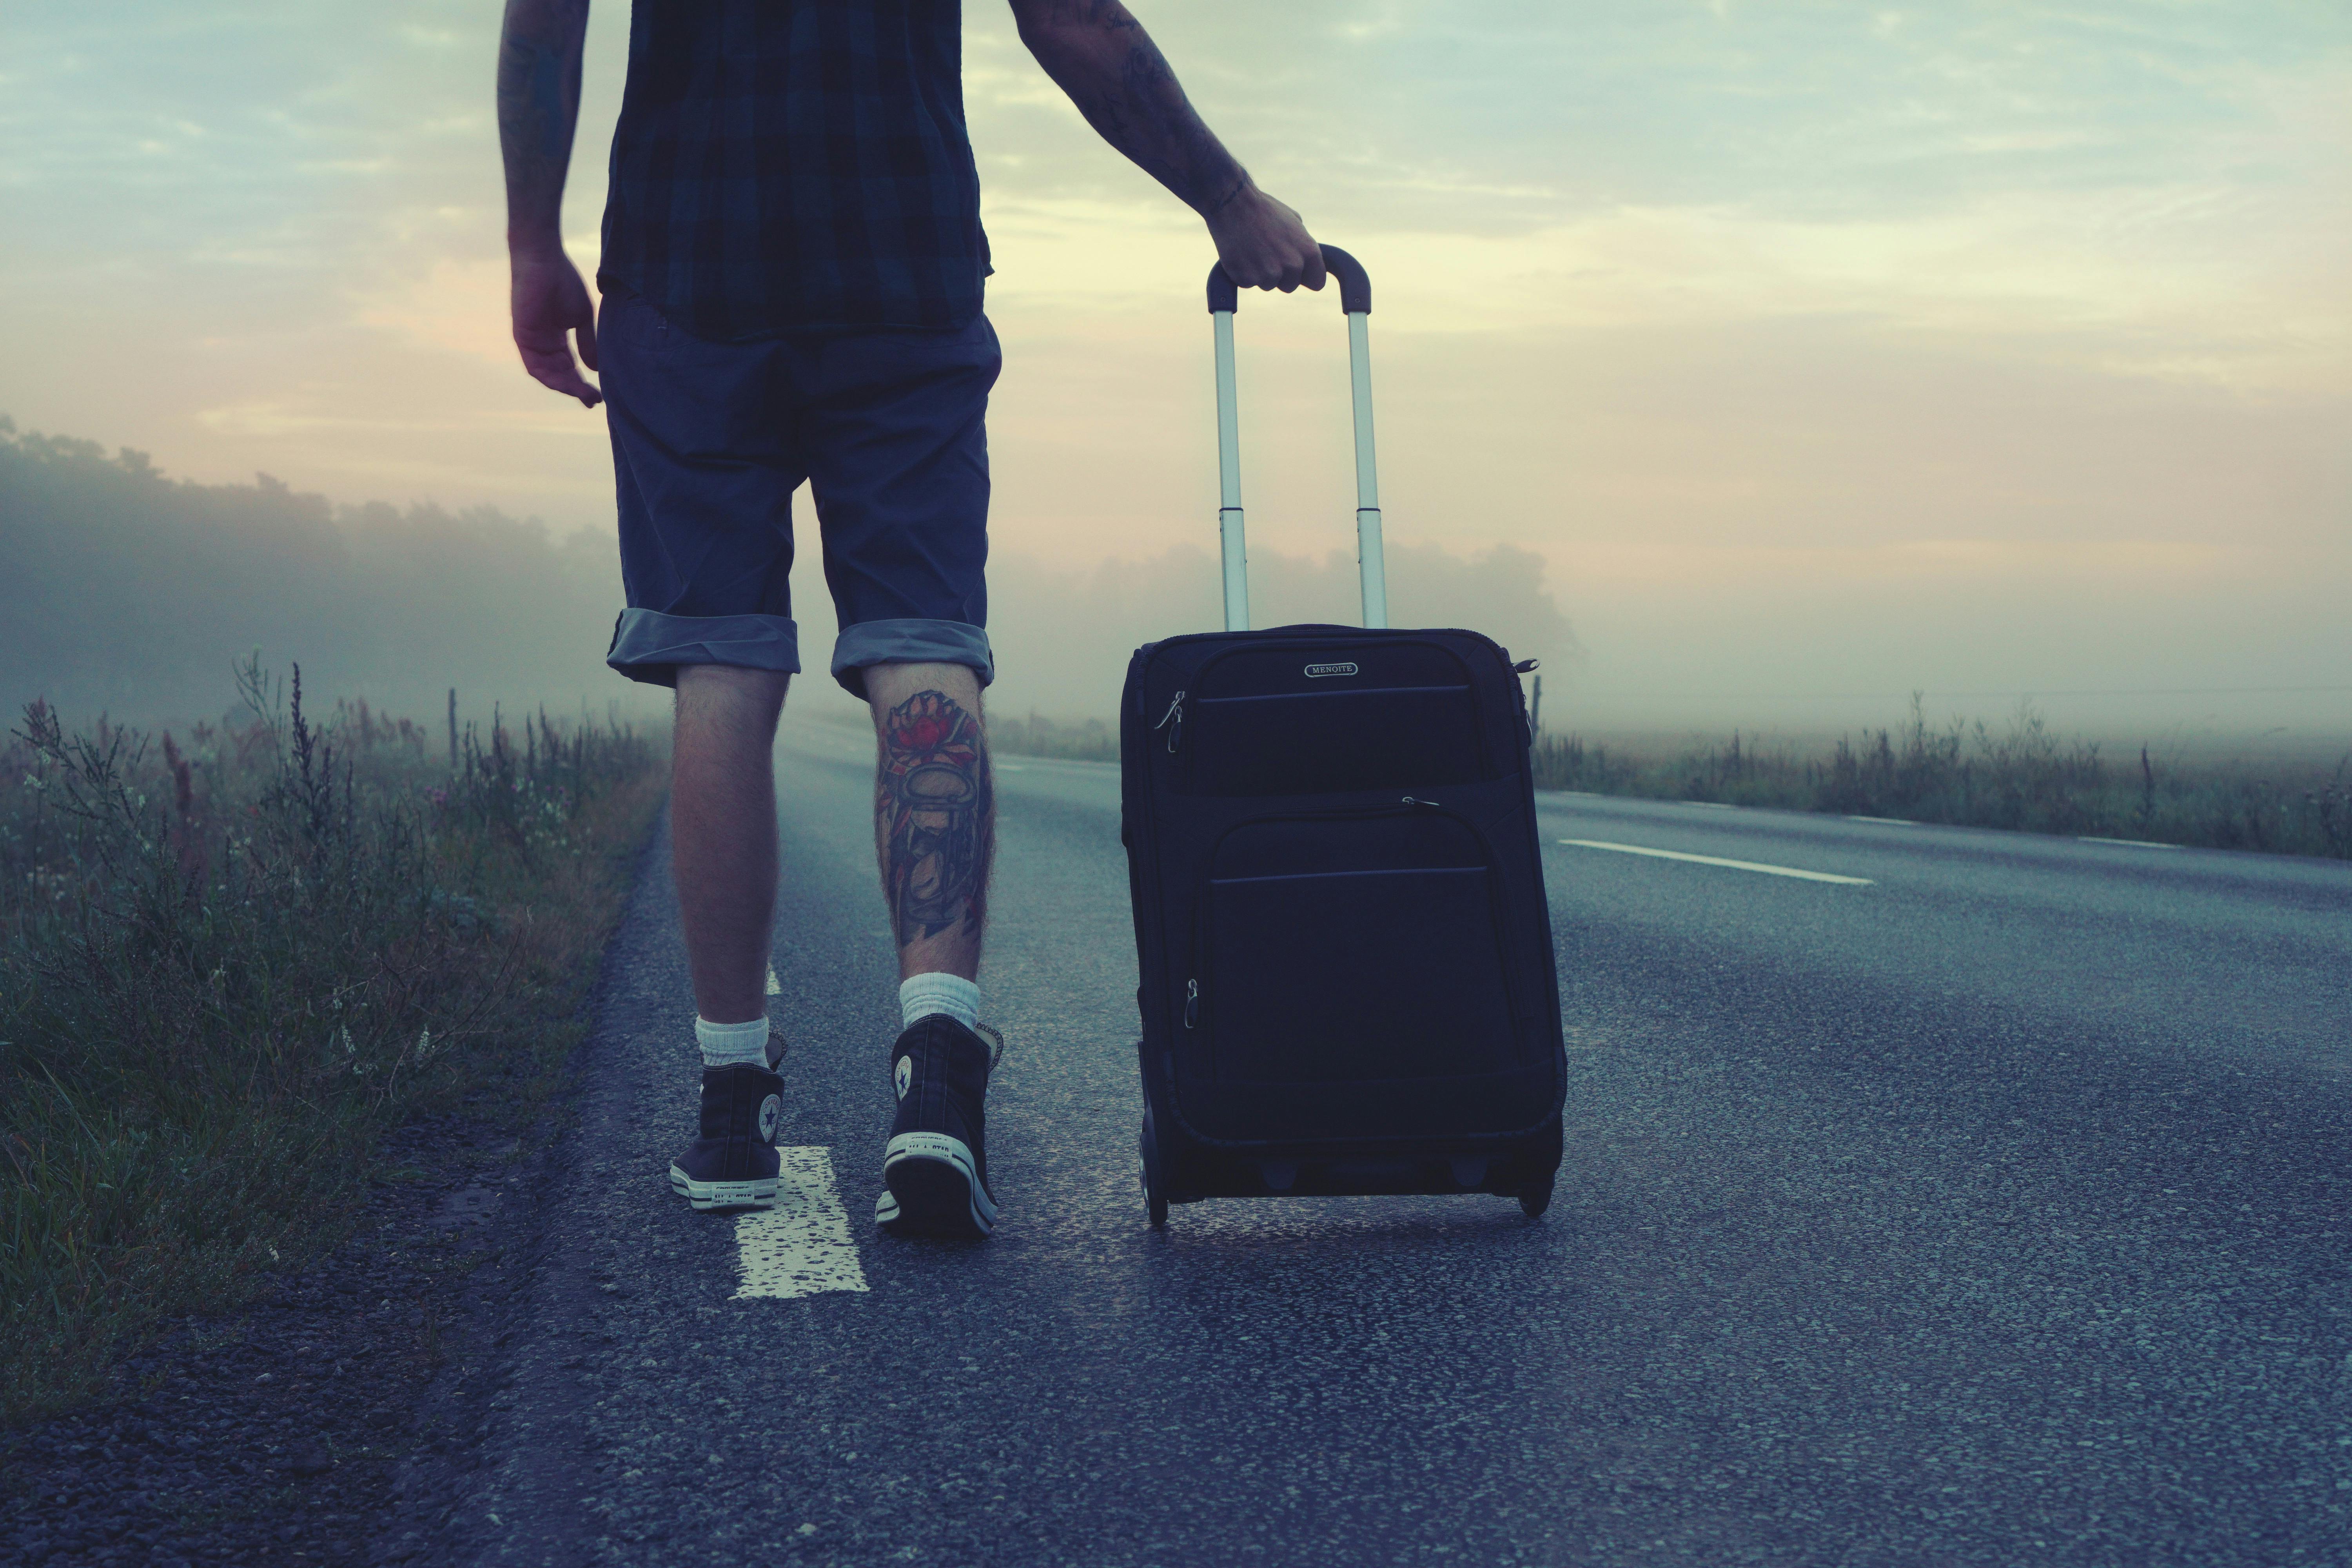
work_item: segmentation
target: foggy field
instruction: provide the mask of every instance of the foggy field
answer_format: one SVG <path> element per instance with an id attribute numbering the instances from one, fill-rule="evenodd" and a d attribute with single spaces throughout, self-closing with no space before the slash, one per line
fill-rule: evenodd
<path id="1" fill-rule="evenodd" d="M 616 678 L 601 660 L 621 594 L 612 542 L 479 508 L 455 513 L 429 504 L 341 506 L 259 477 L 250 487 L 173 481 L 140 455 L 0 423 L 0 696 L 13 708 L 43 698 L 71 721 L 184 721 L 233 705 L 227 668 L 257 647 L 270 660 L 300 659 L 319 689 L 367 696 L 392 711 L 435 713 L 448 685 L 601 722 L 666 723 L 668 693 Z M 2267 733 L 2245 697 L 2216 714 L 2213 695 L 2030 711 L 1928 696 L 1906 721 L 1897 703 L 1846 702 L 1836 722 L 1755 724 L 1779 710 L 1734 700 L 1660 701 L 1654 721 L 1627 720 L 1625 699 L 1596 710 L 1586 653 L 1547 585 L 1542 558 L 1507 546 L 1468 557 L 1433 547 L 1391 546 L 1396 624 L 1471 626 L 1545 666 L 1550 687 L 1537 763 L 1539 787 L 2346 857 L 2352 740 L 2336 688 L 2310 688 L 2294 730 Z M 1113 713 L 1129 654 L 1139 642 L 1220 624 L 1214 558 L 1181 544 L 1145 557 L 1076 564 L 1001 551 L 991 560 L 991 631 L 999 673 L 988 699 L 993 744 L 1003 752 L 1111 761 L 1118 755 Z M 1259 625 L 1356 619 L 1354 561 L 1343 551 L 1316 557 L 1253 551 L 1253 616 Z M 794 713 L 863 727 L 865 710 L 824 673 L 835 630 L 803 498 L 794 605 L 806 674 L 794 684 Z"/>
<path id="2" fill-rule="evenodd" d="M 583 1026 L 578 1011 L 664 783 L 659 749 L 627 730 L 469 711 L 427 728 L 340 702 L 326 719 L 248 666 L 242 720 L 144 734 L 101 723 L 71 730 L 37 703 L 0 747 L 0 1332 L 11 1348 L 0 1383 L 0 1424 L 102 1394 L 112 1364 L 171 1317 L 231 1307 L 272 1270 L 299 1267 L 346 1226 L 384 1132 L 432 1111 L 500 1120 L 548 1095 Z"/>

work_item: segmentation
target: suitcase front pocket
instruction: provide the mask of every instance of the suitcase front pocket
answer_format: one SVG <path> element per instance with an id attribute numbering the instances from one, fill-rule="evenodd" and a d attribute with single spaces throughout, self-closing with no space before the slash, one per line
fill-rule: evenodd
<path id="1" fill-rule="evenodd" d="M 1496 907 L 1496 872 L 1482 839 L 1466 822 L 1437 809 L 1405 807 L 1371 813 L 1263 819 L 1235 827 L 1218 844 L 1201 897 L 1191 1023 L 1208 1033 L 1213 1076 L 1222 1082 L 1322 1083 L 1470 1076 L 1505 1071 L 1515 1066 L 1515 1038 Z"/>
<path id="2" fill-rule="evenodd" d="M 1164 709 L 1155 732 L 1173 763 L 1172 783 L 1181 794 L 1215 796 L 1329 795 L 1377 789 L 1431 789 L 1496 777 L 1469 668 L 1443 646 L 1409 637 L 1324 644 L 1289 640 L 1235 647 L 1209 659 Z"/>

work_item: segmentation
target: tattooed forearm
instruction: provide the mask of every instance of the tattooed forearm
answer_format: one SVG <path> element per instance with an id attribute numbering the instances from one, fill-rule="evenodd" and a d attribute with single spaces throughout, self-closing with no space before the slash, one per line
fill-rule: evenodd
<path id="1" fill-rule="evenodd" d="M 977 718 L 940 690 L 924 690 L 889 710 L 880 726 L 876 805 L 877 845 L 885 891 L 900 946 L 954 930 L 976 936 L 982 923 L 992 847 L 992 783 L 984 739 Z"/>
<path id="2" fill-rule="evenodd" d="M 509 0 L 502 27 L 497 80 L 498 116 L 506 177 L 509 231 L 552 237 L 559 228 L 561 201 L 577 120 L 587 0 Z"/>
<path id="3" fill-rule="evenodd" d="M 1145 30 L 1118 0 L 1015 0 L 1024 37 L 1047 73 L 1061 86 L 1100 135 L 1205 218 L 1228 203 L 1249 183 L 1247 174 L 1212 133 L 1191 105 L 1169 64 Z"/>

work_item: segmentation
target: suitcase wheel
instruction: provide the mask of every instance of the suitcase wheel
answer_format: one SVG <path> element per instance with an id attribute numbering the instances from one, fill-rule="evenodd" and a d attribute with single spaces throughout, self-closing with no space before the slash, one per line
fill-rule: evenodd
<path id="1" fill-rule="evenodd" d="M 1156 1230 L 1165 1230 L 1167 1221 L 1169 1204 L 1161 1176 L 1150 1118 L 1148 1112 L 1139 1135 L 1142 1172 L 1141 1177 L 1147 1200 L 1150 1226 Z"/>
<path id="2" fill-rule="evenodd" d="M 1540 1184 L 1521 1193 L 1518 1201 L 1524 1215 L 1530 1220 L 1539 1218 L 1547 1210 L 1552 1196 L 1554 1178 L 1549 1174 L 1541 1180 Z"/>

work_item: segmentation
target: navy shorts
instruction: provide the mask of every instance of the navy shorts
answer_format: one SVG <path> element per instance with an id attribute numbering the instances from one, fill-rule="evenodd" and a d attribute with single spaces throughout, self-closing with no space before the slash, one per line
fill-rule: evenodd
<path id="1" fill-rule="evenodd" d="M 830 669 L 845 689 L 864 698 L 864 668 L 886 662 L 950 662 L 971 667 L 984 686 L 992 679 L 984 581 L 989 483 L 983 411 L 1001 363 L 997 340 L 984 316 L 960 331 L 797 333 L 748 342 L 716 342 L 689 335 L 633 293 L 607 292 L 598 323 L 601 373 L 615 465 L 625 608 L 615 627 L 607 664 L 634 679 L 673 686 L 679 665 L 710 663 L 795 673 L 802 668 L 788 587 L 793 548 L 790 496 L 804 479 L 810 483 L 822 541 L 824 570 L 841 626 Z"/>

